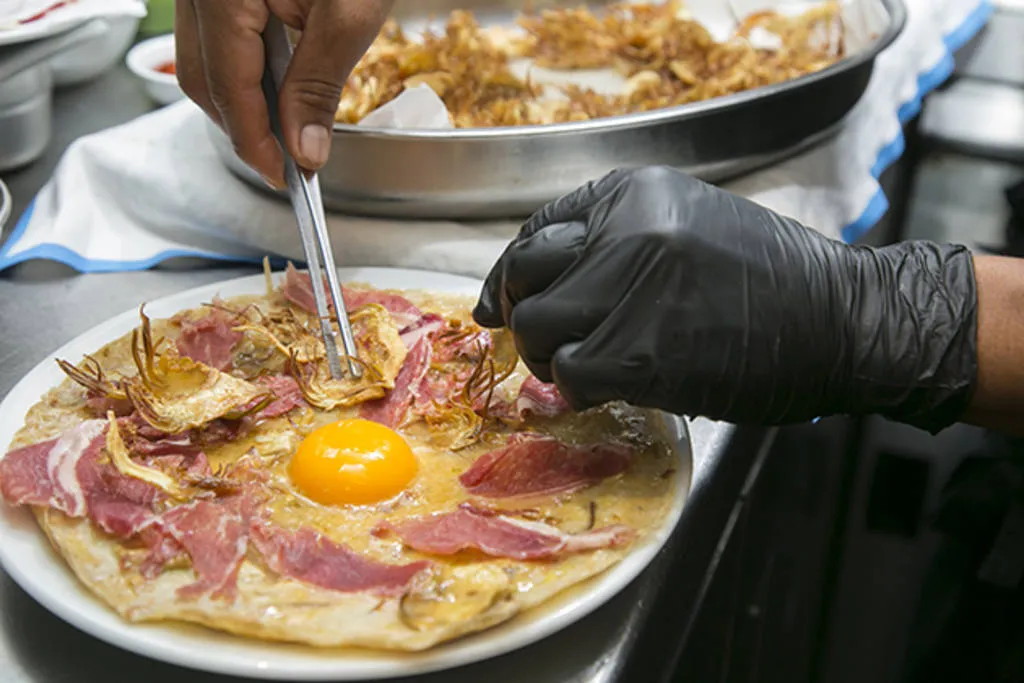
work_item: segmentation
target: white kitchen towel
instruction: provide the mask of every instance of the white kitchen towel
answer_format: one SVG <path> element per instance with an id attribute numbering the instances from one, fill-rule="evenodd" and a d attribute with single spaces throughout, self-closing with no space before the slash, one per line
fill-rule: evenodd
<path id="1" fill-rule="evenodd" d="M 84 272 L 139 270 L 182 256 L 254 262 L 267 253 L 302 261 L 302 252 L 289 205 L 250 188 L 224 168 L 208 140 L 202 113 L 185 101 L 119 127 L 80 139 L 67 150 L 53 177 L 25 213 L 0 251 L 0 269 L 31 259 L 57 260 Z M 909 17 L 903 34 L 878 58 L 869 88 L 836 138 L 791 160 L 728 183 L 726 187 L 829 234 L 852 242 L 880 220 L 888 203 L 876 179 L 903 153 L 902 124 L 918 113 L 922 97 L 943 82 L 952 73 L 952 54 L 983 27 L 992 9 L 986 0 L 905 0 Z M 483 276 L 519 227 L 517 222 L 475 223 L 380 220 L 333 215 L 328 218 L 340 265 L 415 267 L 476 276 Z"/>

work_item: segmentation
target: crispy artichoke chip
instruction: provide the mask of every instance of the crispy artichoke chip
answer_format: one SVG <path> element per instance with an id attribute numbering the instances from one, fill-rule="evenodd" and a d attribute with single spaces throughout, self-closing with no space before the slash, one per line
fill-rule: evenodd
<path id="1" fill-rule="evenodd" d="M 359 378 L 348 375 L 338 380 L 332 379 L 326 361 L 304 362 L 294 354 L 289 363 L 290 374 L 295 378 L 306 401 L 311 405 L 322 410 L 331 410 L 357 405 L 367 401 L 381 398 L 385 395 L 388 384 L 374 366 L 357 358 L 351 358 L 352 362 L 360 366 L 362 371 Z"/>
<path id="2" fill-rule="evenodd" d="M 123 388 L 121 380 L 108 378 L 105 374 L 100 364 L 91 356 L 86 355 L 81 366 L 76 366 L 65 360 L 60 359 L 56 361 L 61 370 L 73 381 L 82 386 L 95 395 L 117 400 L 125 400 L 127 396 Z"/>
<path id="3" fill-rule="evenodd" d="M 350 320 L 361 360 L 373 366 L 388 390 L 393 388 L 395 379 L 402 367 L 408 352 L 391 315 L 386 308 L 378 304 L 366 304 L 350 314 Z"/>
<path id="4" fill-rule="evenodd" d="M 132 354 L 139 374 L 124 381 L 125 392 L 141 417 L 154 428 L 167 433 L 177 433 L 202 426 L 218 418 L 237 419 L 263 408 L 273 400 L 272 392 L 206 365 L 178 355 L 169 349 L 157 355 L 148 318 L 140 309 L 142 325 L 132 333 Z"/>
<path id="5" fill-rule="evenodd" d="M 154 486 L 173 498 L 179 500 L 186 500 L 190 497 L 186 488 L 182 486 L 167 474 L 159 470 L 144 466 L 132 460 L 120 434 L 116 418 L 113 412 L 108 412 L 107 416 L 109 424 L 106 439 L 106 451 L 112 464 L 121 474 L 141 480 Z"/>
<path id="6" fill-rule="evenodd" d="M 481 436 L 484 418 L 470 407 L 461 403 L 452 403 L 444 405 L 435 404 L 432 410 L 423 416 L 430 432 L 431 439 L 437 446 L 454 451 L 462 449 L 472 445 L 478 441 Z"/>

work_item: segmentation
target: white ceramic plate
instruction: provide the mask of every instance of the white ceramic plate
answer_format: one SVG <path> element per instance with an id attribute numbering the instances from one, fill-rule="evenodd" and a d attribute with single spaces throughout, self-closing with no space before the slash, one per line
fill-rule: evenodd
<path id="1" fill-rule="evenodd" d="M 0 505 L 0 564 L 28 594 L 57 616 L 95 637 L 136 653 L 186 667 L 239 676 L 283 680 L 361 680 L 402 676 L 441 670 L 493 657 L 535 642 L 567 626 L 596 609 L 625 587 L 646 567 L 669 536 L 679 518 L 688 493 L 691 458 L 685 422 L 673 419 L 665 421 L 671 433 L 679 438 L 680 485 L 666 523 L 620 563 L 551 605 L 525 614 L 495 628 L 415 654 L 320 649 L 271 643 L 233 636 L 198 627 L 128 623 L 84 589 L 51 547 L 28 510 Z M 132 330 L 138 323 L 138 311 L 133 309 L 106 321 L 63 346 L 24 377 L 0 405 L 0 444 L 8 444 L 22 424 L 27 410 L 64 377 L 53 360 L 58 357 L 75 360 Z M 366 282 L 377 287 L 419 289 L 477 295 L 481 283 L 471 279 L 432 272 L 392 269 L 339 269 L 342 281 Z M 158 319 L 211 300 L 216 293 L 225 297 L 265 291 L 263 276 L 252 276 L 206 286 L 147 303 L 146 313 Z"/>

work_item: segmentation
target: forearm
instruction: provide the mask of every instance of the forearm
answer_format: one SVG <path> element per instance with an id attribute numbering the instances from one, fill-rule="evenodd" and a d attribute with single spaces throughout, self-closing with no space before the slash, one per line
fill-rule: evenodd
<path id="1" fill-rule="evenodd" d="M 977 387 L 964 419 L 968 423 L 1024 436 L 1024 260 L 1020 259 L 978 255 L 974 259 L 978 296 L 978 376 Z"/>

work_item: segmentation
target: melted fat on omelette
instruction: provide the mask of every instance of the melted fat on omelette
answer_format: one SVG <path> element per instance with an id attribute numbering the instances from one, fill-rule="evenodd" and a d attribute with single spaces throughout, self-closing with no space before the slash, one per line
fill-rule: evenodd
<path id="1" fill-rule="evenodd" d="M 261 514 L 276 528 L 291 532 L 306 528 L 375 562 L 391 565 L 430 564 L 398 592 L 336 590 L 286 575 L 250 547 L 237 572 L 237 585 L 229 596 L 211 592 L 181 597 L 198 575 L 188 557 L 176 557 L 153 575 L 142 570 L 139 544 L 109 535 L 86 517 L 75 517 L 45 506 L 32 506 L 38 520 L 52 544 L 85 586 L 130 621 L 188 621 L 242 635 L 328 647 L 348 646 L 414 651 L 496 625 L 541 604 L 613 566 L 661 526 L 682 481 L 674 451 L 658 415 L 615 403 L 583 413 L 566 412 L 552 417 L 529 416 L 520 421 L 487 417 L 469 445 L 449 447 L 430 423 L 410 415 L 387 436 L 385 427 L 366 428 L 359 415 L 363 402 L 323 409 L 308 404 L 253 425 L 239 437 L 203 447 L 213 473 L 223 473 L 243 461 L 262 475 Z M 508 499 L 475 497 L 459 479 L 480 457 L 502 447 L 516 433 L 547 435 L 570 445 L 626 443 L 632 451 L 626 471 L 567 491 Z M 383 522 L 394 528 L 408 521 L 452 512 L 466 503 L 531 524 L 543 524 L 570 536 L 622 524 L 635 534 L 632 542 L 534 559 L 495 558 L 474 547 L 447 555 L 414 550 L 396 533 L 379 533 Z M 383 434 L 399 453 L 407 446 L 415 462 L 400 454 L 393 468 L 375 452 L 370 459 L 343 466 L 367 476 L 339 482 L 334 488 L 317 487 L 317 452 L 300 480 L 295 460 L 313 432 L 372 442 Z M 30 411 L 10 449 L 50 439 L 96 415 L 87 404 L 89 391 L 69 379 L 45 395 Z M 257 365 L 272 372 L 303 372 L 301 352 L 273 353 L 289 340 L 267 341 L 250 329 L 235 345 L 236 375 L 258 377 Z M 471 331 L 470 298 L 416 291 L 393 291 L 424 313 L 441 315 L 448 323 Z M 131 352 L 139 342 L 127 334 L 92 355 L 107 377 L 130 377 L 137 373 Z M 226 311 L 255 311 L 257 321 L 273 310 L 301 316 L 277 289 L 264 296 L 244 296 L 214 303 Z M 208 305 L 151 323 L 152 337 L 173 345 L 185 323 L 199 321 L 211 311 Z M 520 361 L 486 399 L 511 405 L 529 373 Z M 326 504 L 322 492 L 362 502 L 357 504 Z M 351 419 L 341 432 L 330 426 Z M 378 491 L 387 498 L 366 503 Z M 372 289 L 351 284 L 355 293 Z"/>

